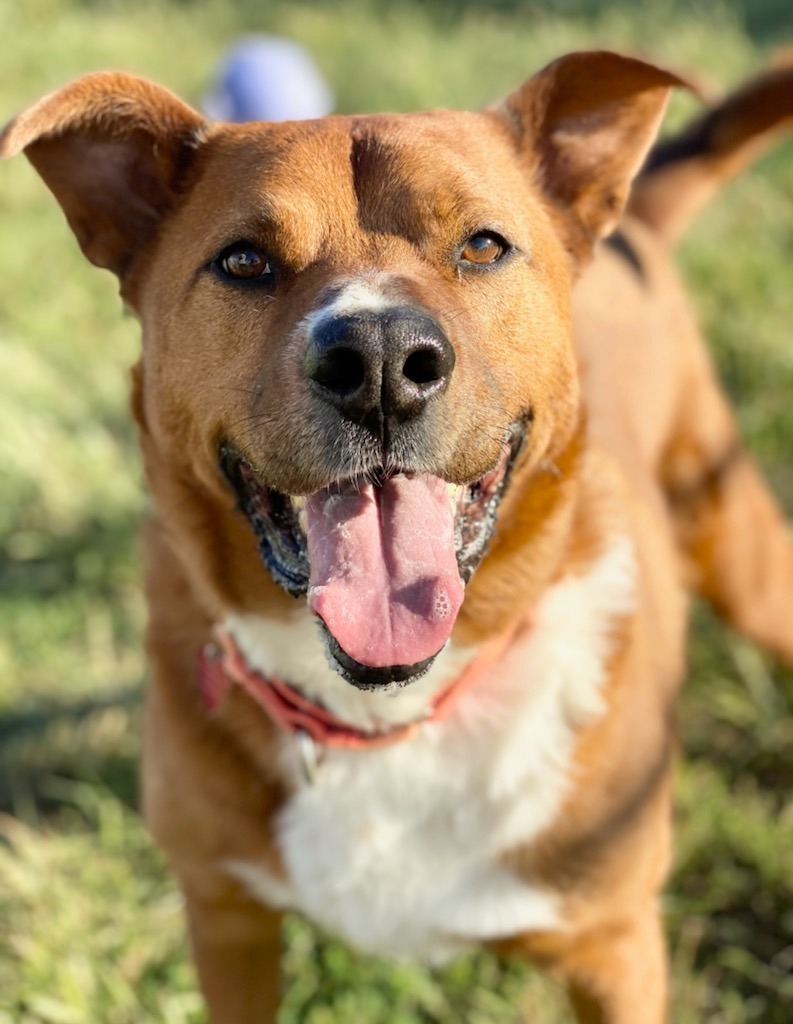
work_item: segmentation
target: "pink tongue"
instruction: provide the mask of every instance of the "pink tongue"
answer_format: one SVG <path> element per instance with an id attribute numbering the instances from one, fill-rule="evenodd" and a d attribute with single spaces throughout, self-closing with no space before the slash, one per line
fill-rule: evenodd
<path id="1" fill-rule="evenodd" d="M 339 485 L 312 494 L 307 501 L 307 535 L 311 572 L 308 595 L 309 607 L 318 614 L 347 655 L 368 667 L 412 665 L 437 653 L 448 639 L 463 599 L 464 588 L 457 567 L 454 538 L 454 518 L 444 481 L 431 476 L 399 476 L 388 479 L 382 487 Z"/>

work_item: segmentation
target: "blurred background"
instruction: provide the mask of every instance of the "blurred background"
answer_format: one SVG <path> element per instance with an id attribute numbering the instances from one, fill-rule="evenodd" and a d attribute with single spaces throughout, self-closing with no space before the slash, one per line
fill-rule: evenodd
<path id="1" fill-rule="evenodd" d="M 0 167 L 0 1024 L 200 1024 L 204 1019 L 186 949 L 179 896 L 135 814 L 141 697 L 146 673 L 140 641 L 144 615 L 138 580 L 137 525 L 147 510 L 127 404 L 128 368 L 136 358 L 138 328 L 121 310 L 114 278 L 85 264 L 59 210 L 25 160 Z M 791 0 L 614 0 L 450 0 L 222 2 L 218 0 L 0 0 L 0 123 L 45 92 L 88 70 L 120 68 L 148 75 L 199 106 L 219 81 L 221 56 L 240 35 L 261 31 L 294 39 L 311 51 L 342 112 L 481 105 L 505 92 L 550 59 L 571 49 L 599 45 L 637 53 L 694 74 L 715 90 L 735 84 L 793 41 Z M 698 609 L 693 633 L 691 670 L 680 713 L 682 757 L 678 773 L 676 862 L 665 900 L 673 970 L 674 1024 L 788 1024 L 793 1018 L 793 699 L 792 677 Z M 680 262 L 748 440 L 790 513 L 793 507 L 793 145 L 788 143 L 728 188 L 700 219 L 680 250 Z M 486 1024 L 514 1021 L 520 1001 L 537 1024 L 571 1021 L 555 985 L 520 964 L 502 964 L 485 955 L 467 957 L 439 972 L 363 959 L 294 918 L 286 930 L 284 1023 Z M 693 98 L 676 99 L 668 124 L 678 123 L 697 109 Z"/>

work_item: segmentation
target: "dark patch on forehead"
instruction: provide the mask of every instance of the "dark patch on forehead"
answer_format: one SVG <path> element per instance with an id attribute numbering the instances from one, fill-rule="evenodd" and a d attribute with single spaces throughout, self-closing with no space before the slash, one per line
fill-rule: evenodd
<path id="1" fill-rule="evenodd" d="M 353 188 L 357 203 L 359 224 L 364 230 L 406 236 L 413 240 L 417 227 L 417 209 L 420 199 L 420 193 L 404 173 L 405 149 L 393 140 L 386 140 L 372 123 L 358 122 L 353 124 L 351 134 L 350 161 Z"/>
<path id="2" fill-rule="evenodd" d="M 351 132 L 350 163 L 353 187 L 357 202 L 360 207 L 363 196 L 363 182 L 366 176 L 366 169 L 371 160 L 371 154 L 376 141 L 370 133 L 354 122 Z"/>
<path id="3" fill-rule="evenodd" d="M 350 166 L 353 190 L 357 201 L 359 226 L 365 231 L 399 236 L 419 245 L 424 239 L 455 235 L 463 222 L 476 221 L 487 214 L 490 202 L 474 169 L 463 152 L 458 152 L 448 134 L 436 126 L 427 115 L 409 115 L 414 118 L 409 132 L 393 118 L 360 118 L 353 122 L 350 134 Z"/>

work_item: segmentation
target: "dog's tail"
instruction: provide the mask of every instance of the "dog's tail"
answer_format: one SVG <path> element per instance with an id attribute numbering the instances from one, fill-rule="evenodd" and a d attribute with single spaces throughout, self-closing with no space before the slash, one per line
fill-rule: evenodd
<path id="1" fill-rule="evenodd" d="M 786 51 L 776 65 L 751 80 L 676 135 L 657 144 L 651 152 L 632 189 L 628 212 L 650 226 L 669 247 L 674 244 L 694 217 L 723 184 L 764 153 L 784 131 L 793 129 L 793 51 Z"/>

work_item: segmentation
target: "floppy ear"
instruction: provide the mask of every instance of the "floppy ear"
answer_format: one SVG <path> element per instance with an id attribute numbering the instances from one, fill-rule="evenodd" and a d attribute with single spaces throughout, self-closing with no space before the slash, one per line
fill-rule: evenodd
<path id="1" fill-rule="evenodd" d="M 85 255 L 90 261 L 124 278 L 134 256 L 151 240 L 163 215 L 176 204 L 181 179 L 201 142 L 205 123 L 201 116 L 164 89 L 137 77 L 119 73 L 98 73 L 84 77 L 47 96 L 9 123 L 0 134 L 0 156 L 11 156 L 24 151 L 62 207 Z"/>
<path id="2" fill-rule="evenodd" d="M 671 86 L 688 84 L 674 74 L 644 62 L 605 51 L 572 53 L 549 64 L 493 110 L 506 124 L 560 221 L 568 247 L 578 260 L 586 256 L 596 240 L 614 229 L 625 205 L 631 181 L 641 165 L 661 121 Z"/>

